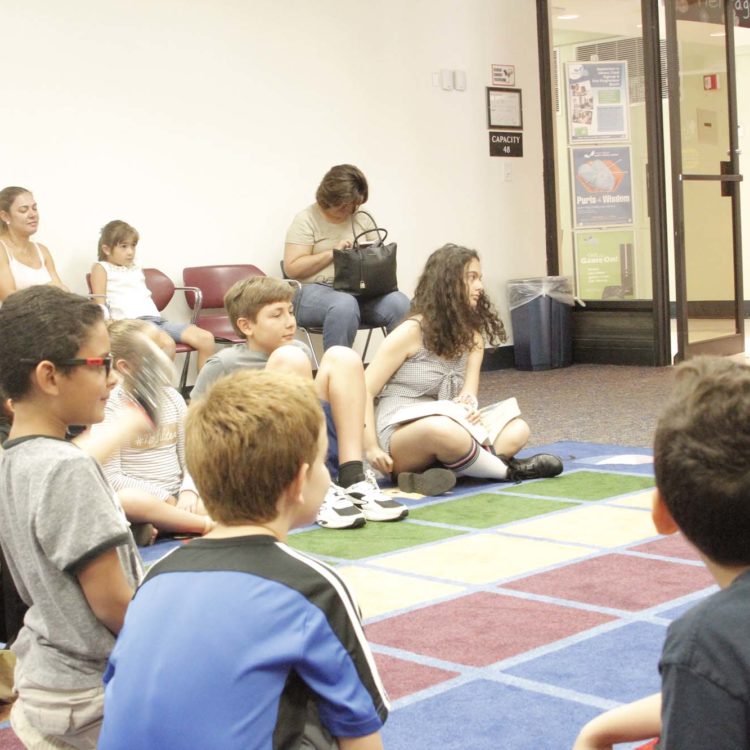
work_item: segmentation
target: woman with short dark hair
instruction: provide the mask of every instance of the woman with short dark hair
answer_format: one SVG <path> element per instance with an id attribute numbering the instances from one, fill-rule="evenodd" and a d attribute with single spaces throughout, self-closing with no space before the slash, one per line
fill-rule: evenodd
<path id="1" fill-rule="evenodd" d="M 375 227 L 367 215 L 361 214 L 351 218 L 368 199 L 368 185 L 364 174 L 356 166 L 345 164 L 332 167 L 323 178 L 316 192 L 316 202 L 296 215 L 286 235 L 283 266 L 286 275 L 301 282 L 302 286 L 295 304 L 298 323 L 303 327 L 314 326 L 323 328 L 323 349 L 336 345 L 351 346 L 361 322 L 375 326 L 384 326 L 389 333 L 402 320 L 409 308 L 409 300 L 402 292 L 396 291 L 380 296 L 361 299 L 350 294 L 333 289 L 333 249 L 351 249 L 355 236 Z M 365 235 L 366 241 L 375 241 L 377 233 L 373 232 L 371 236 Z"/>

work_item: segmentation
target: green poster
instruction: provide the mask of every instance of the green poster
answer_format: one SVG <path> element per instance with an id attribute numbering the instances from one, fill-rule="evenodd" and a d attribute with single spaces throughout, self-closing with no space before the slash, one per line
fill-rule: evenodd
<path id="1" fill-rule="evenodd" d="M 619 299 L 632 299 L 634 295 L 634 233 L 630 230 L 614 230 L 608 231 L 575 232 L 577 295 L 584 300 Z"/>

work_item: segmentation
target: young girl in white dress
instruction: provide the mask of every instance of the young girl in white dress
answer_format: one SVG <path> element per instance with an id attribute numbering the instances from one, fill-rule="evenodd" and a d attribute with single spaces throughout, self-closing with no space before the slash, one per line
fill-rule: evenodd
<path id="1" fill-rule="evenodd" d="M 395 473 L 402 491 L 438 495 L 454 486 L 456 475 L 507 481 L 555 476 L 562 471 L 562 461 L 556 456 L 540 454 L 527 459 L 514 459 L 515 454 L 527 443 L 530 433 L 528 425 L 521 417 L 514 399 L 510 399 L 495 411 L 502 423 L 484 426 L 498 434 L 491 445 L 484 447 L 456 420 L 437 413 L 404 423 L 398 421 L 398 411 L 415 404 L 452 400 L 463 406 L 466 420 L 480 424 L 482 417 L 477 409 L 477 393 L 485 343 L 498 344 L 506 339 L 504 327 L 484 292 L 479 256 L 475 251 L 449 243 L 430 256 L 419 280 L 408 318 L 385 339 L 365 373 L 369 401 L 364 445 L 369 462 L 384 474 Z"/>
<path id="2" fill-rule="evenodd" d="M 121 220 L 113 220 L 102 228 L 98 245 L 98 262 L 93 264 L 90 278 L 91 292 L 99 298 L 106 298 L 112 319 L 143 319 L 158 329 L 157 344 L 173 359 L 175 354 L 175 342 L 182 342 L 197 350 L 197 367 L 199 371 L 205 362 L 214 352 L 215 342 L 212 333 L 191 324 L 170 322 L 161 316 L 153 300 L 141 267 L 135 263 L 135 253 L 140 234 L 133 227 Z"/>

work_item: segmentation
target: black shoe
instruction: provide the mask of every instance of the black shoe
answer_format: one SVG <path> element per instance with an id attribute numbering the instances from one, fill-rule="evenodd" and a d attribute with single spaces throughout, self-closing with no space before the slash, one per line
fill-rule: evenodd
<path id="1" fill-rule="evenodd" d="M 553 477 L 559 475 L 563 470 L 563 463 L 559 457 L 549 454 L 538 454 L 529 458 L 521 459 L 517 459 L 513 458 L 508 461 L 508 467 L 507 480 L 511 482 L 520 482 L 524 480 Z"/>
<path id="2" fill-rule="evenodd" d="M 442 468 L 432 468 L 420 473 L 414 472 L 402 472 L 398 474 L 397 481 L 400 490 L 407 493 L 416 493 L 428 496 L 434 496 L 442 494 L 452 489 L 456 483 L 456 476 L 452 471 Z"/>

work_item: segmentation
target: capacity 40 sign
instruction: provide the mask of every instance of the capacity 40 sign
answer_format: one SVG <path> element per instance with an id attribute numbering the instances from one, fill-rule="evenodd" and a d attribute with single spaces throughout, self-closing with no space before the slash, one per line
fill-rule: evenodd
<path id="1" fill-rule="evenodd" d="M 522 157 L 523 153 L 522 134 L 517 132 L 510 132 L 490 131 L 489 138 L 490 156 L 509 157 Z"/>

